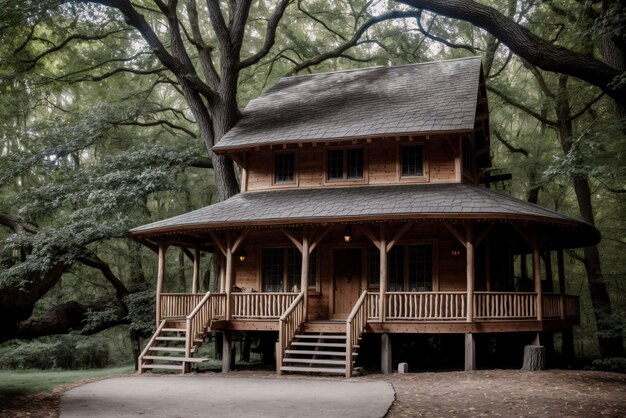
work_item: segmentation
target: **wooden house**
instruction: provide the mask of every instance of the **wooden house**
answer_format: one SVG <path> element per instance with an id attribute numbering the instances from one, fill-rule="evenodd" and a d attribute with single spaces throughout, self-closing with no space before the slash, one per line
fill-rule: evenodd
<path id="1" fill-rule="evenodd" d="M 215 153 L 229 155 L 241 168 L 241 193 L 225 201 L 131 230 L 131 236 L 159 252 L 159 262 L 156 310 L 157 331 L 139 359 L 140 370 L 154 368 L 188 369 L 195 348 L 209 332 L 224 333 L 223 371 L 229 371 L 231 334 L 254 331 L 276 336 L 276 372 L 324 372 L 351 376 L 363 333 L 381 335 L 381 371 L 391 371 L 390 333 L 465 334 L 465 369 L 475 369 L 475 333 L 568 332 L 579 322 L 578 297 L 565 294 L 563 250 L 595 244 L 601 239 L 598 230 L 586 223 L 505 195 L 481 185 L 481 178 L 491 165 L 488 105 L 480 57 L 391 67 L 380 67 L 283 78 L 244 109 L 240 122 L 212 148 Z M 190 294 L 163 294 L 165 254 L 170 246 L 184 247 L 195 260 L 194 284 Z M 219 290 L 198 294 L 198 261 L 202 252 L 211 252 L 219 256 Z M 518 280 L 515 263 L 527 257 L 533 262 L 526 282 Z M 551 253 L 556 251 L 558 292 L 545 291 L 552 278 Z M 163 341 L 181 341 L 180 356 L 166 357 Z"/>

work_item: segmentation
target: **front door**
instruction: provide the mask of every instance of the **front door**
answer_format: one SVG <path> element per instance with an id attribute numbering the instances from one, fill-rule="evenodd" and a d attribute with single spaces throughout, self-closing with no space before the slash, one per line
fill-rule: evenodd
<path id="1" fill-rule="evenodd" d="M 332 319 L 346 319 L 352 310 L 361 293 L 362 273 L 362 249 L 359 248 L 355 249 L 335 249 L 333 253 L 333 271 L 334 291 Z"/>

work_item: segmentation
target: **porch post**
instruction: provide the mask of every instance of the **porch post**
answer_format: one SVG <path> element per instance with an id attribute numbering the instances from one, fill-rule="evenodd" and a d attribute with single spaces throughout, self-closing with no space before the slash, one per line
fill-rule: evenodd
<path id="1" fill-rule="evenodd" d="M 536 238 L 532 246 L 533 256 L 533 275 L 535 292 L 537 296 L 537 320 L 541 322 L 543 318 L 542 309 L 542 298 L 541 275 L 541 258 L 538 244 Z"/>
<path id="2" fill-rule="evenodd" d="M 564 265 L 563 250 L 558 248 L 557 253 L 557 257 L 558 279 L 560 298 L 560 313 L 561 319 L 565 319 L 565 294 L 566 296 L 565 280 Z"/>
<path id="3" fill-rule="evenodd" d="M 232 236 L 231 231 L 227 231 L 226 238 L 226 256 L 225 279 L 225 292 L 226 296 L 225 317 L 226 322 L 231 320 L 231 303 L 232 281 L 233 254 L 232 248 L 233 250 Z"/>
<path id="4" fill-rule="evenodd" d="M 199 282 L 200 259 L 200 251 L 198 247 L 195 248 L 194 259 L 193 270 L 192 289 L 192 293 L 195 293 L 194 294 L 198 292 Z"/>
<path id="5" fill-rule="evenodd" d="M 380 321 L 384 323 L 386 316 L 386 309 L 387 303 L 386 299 L 387 285 L 387 251 L 386 228 L 386 224 L 381 224 L 380 229 L 380 245 L 379 249 L 380 257 L 380 270 L 379 274 L 380 278 L 379 301 L 379 309 Z"/>
<path id="6" fill-rule="evenodd" d="M 224 254 L 220 253 L 221 254 L 217 255 L 219 258 L 219 289 L 220 293 L 224 293 L 225 291 L 226 286 L 225 279 L 225 261 Z"/>
<path id="7" fill-rule="evenodd" d="M 163 293 L 165 270 L 166 266 L 165 261 L 165 255 L 167 250 L 167 246 L 161 241 L 158 248 L 158 270 L 157 275 L 156 298 L 156 324 L 157 329 L 161 321 L 161 294 Z"/>
<path id="8" fill-rule="evenodd" d="M 471 371 L 476 369 L 476 362 L 475 343 L 474 334 L 468 332 L 465 336 L 465 364 L 464 371 Z"/>
<path id="9" fill-rule="evenodd" d="M 381 336 L 381 372 L 385 374 L 392 373 L 393 370 L 392 365 L 392 347 L 390 338 L 388 333 L 383 333 Z"/>
<path id="10" fill-rule="evenodd" d="M 300 289 L 303 294 L 303 317 L 306 322 L 308 313 L 308 289 L 309 267 L 310 248 L 309 235 L 309 230 L 308 226 L 303 228 L 302 249 L 302 259 L 301 278 L 301 282 Z"/>
<path id="11" fill-rule="evenodd" d="M 469 222 L 465 224 L 466 230 L 466 263 L 467 295 L 467 316 L 466 321 L 469 323 L 473 322 L 474 314 L 474 287 L 475 279 L 474 256 L 474 234 L 473 225 Z"/>

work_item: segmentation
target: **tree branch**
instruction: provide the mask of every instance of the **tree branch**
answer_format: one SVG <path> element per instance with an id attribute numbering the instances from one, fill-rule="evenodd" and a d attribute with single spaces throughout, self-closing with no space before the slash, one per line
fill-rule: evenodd
<path id="1" fill-rule="evenodd" d="M 491 86 L 487 86 L 487 90 L 495 94 L 499 97 L 506 103 L 515 107 L 521 110 L 530 115 L 541 122 L 551 126 L 557 126 L 556 122 L 548 119 L 524 105 L 514 100 L 508 96 Z"/>
<path id="2" fill-rule="evenodd" d="M 529 157 L 529 153 L 526 149 L 522 148 L 515 147 L 506 140 L 504 138 L 500 131 L 496 129 L 494 129 L 494 134 L 499 141 L 512 153 L 518 153 L 524 155 L 525 157 Z"/>

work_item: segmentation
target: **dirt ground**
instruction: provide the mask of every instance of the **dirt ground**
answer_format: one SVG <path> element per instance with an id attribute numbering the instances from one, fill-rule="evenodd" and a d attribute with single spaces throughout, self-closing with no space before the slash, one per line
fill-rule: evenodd
<path id="1" fill-rule="evenodd" d="M 354 379 L 359 380 L 383 380 L 392 384 L 396 392 L 396 400 L 386 416 L 392 418 L 402 417 L 477 416 L 529 416 L 568 417 L 572 416 L 593 417 L 597 416 L 626 417 L 626 375 L 606 372 L 553 370 L 541 372 L 527 372 L 512 370 L 490 370 L 470 372 L 448 372 L 383 375 L 374 373 Z M 23 398 L 8 408 L 0 409 L 0 417 L 57 417 L 60 397 L 68 389 L 98 378 L 59 387 L 53 391 Z M 272 372 L 231 372 L 232 377 L 261 377 L 274 378 Z M 282 377 L 288 379 L 339 379 L 341 378 L 292 376 Z M 199 376 L 212 377 L 211 373 L 203 373 Z"/>

